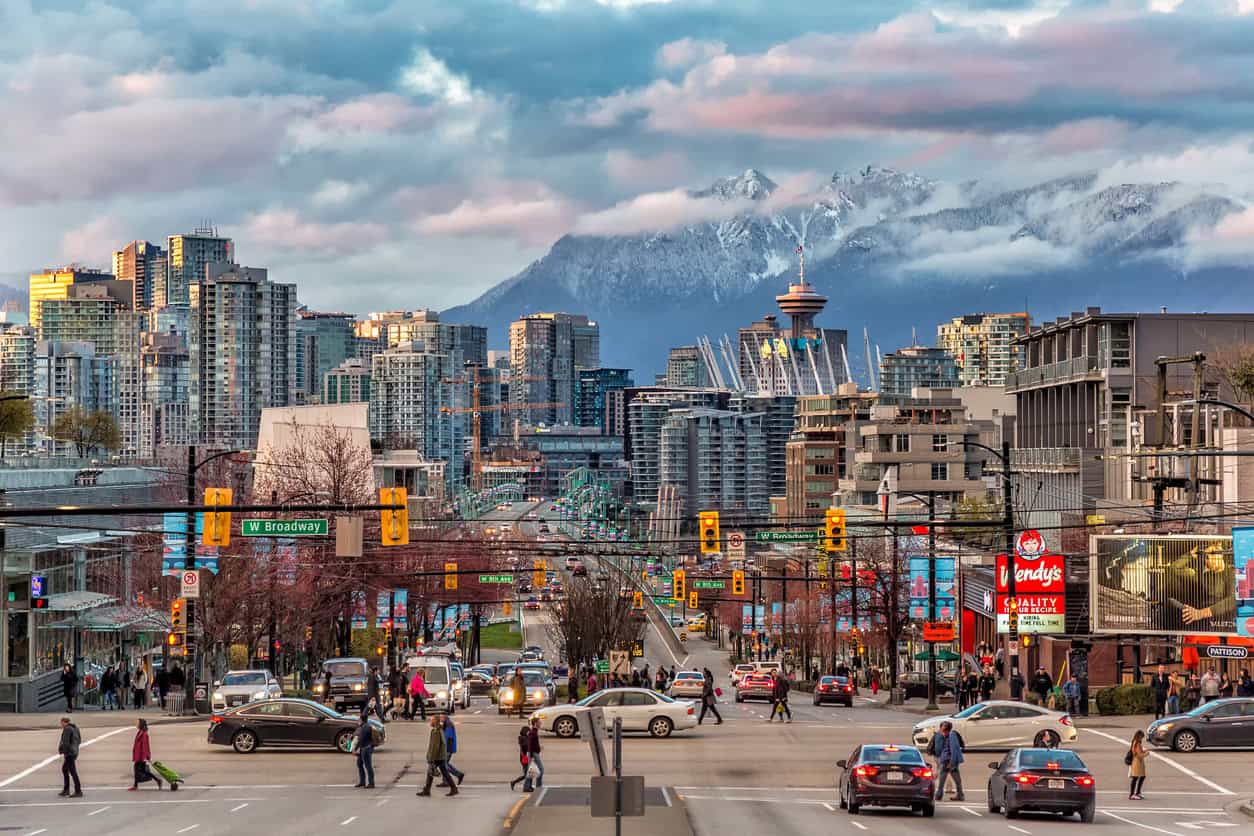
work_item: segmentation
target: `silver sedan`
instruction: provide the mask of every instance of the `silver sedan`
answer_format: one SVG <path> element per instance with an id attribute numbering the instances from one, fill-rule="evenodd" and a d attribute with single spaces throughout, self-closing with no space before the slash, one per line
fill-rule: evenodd
<path id="1" fill-rule="evenodd" d="M 700 698 L 703 694 L 705 679 L 703 672 L 699 671 L 679 671 L 667 690 L 672 698 Z"/>

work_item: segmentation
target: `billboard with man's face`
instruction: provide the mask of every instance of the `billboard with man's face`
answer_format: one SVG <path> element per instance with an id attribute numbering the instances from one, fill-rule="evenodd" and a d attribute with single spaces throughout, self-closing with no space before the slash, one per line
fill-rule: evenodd
<path id="1" fill-rule="evenodd" d="M 1154 536 L 1114 535 L 1091 537 L 1091 622 L 1093 633 L 1236 635 L 1237 593 L 1231 537 L 1211 536 Z"/>

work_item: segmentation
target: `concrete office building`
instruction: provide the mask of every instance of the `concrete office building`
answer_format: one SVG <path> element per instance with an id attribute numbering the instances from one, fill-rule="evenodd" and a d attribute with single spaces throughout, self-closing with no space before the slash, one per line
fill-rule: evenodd
<path id="1" fill-rule="evenodd" d="M 262 408 L 290 405 L 294 401 L 296 337 L 295 333 L 296 285 L 271 282 L 265 269 L 222 263 L 206 264 L 206 277 L 190 286 L 190 400 L 193 426 L 199 443 L 244 449 L 251 448 L 257 437 Z"/>
<path id="2" fill-rule="evenodd" d="M 154 287 L 153 297 L 155 306 L 189 304 L 191 285 L 205 279 L 207 265 L 217 263 L 234 263 L 235 257 L 233 240 L 217 235 L 216 227 L 206 226 L 187 234 L 167 236 L 167 269 L 163 286 Z"/>
<path id="3" fill-rule="evenodd" d="M 133 300 L 133 286 L 128 282 L 119 282 L 113 274 L 72 265 L 67 267 L 50 269 L 31 275 L 29 281 L 29 305 L 30 325 L 38 330 L 41 324 L 42 303 L 47 300 L 68 298 L 70 287 L 77 285 L 93 284 L 105 288 L 105 292 L 126 306 L 130 306 Z"/>
<path id="4" fill-rule="evenodd" d="M 839 480 L 849 478 L 854 456 L 859 447 L 858 427 L 870 421 L 872 408 L 878 401 L 878 392 L 859 392 L 856 383 L 845 383 L 836 395 L 803 396 L 797 400 L 797 425 L 786 446 L 786 502 L 784 513 L 788 518 L 814 517 L 832 505 L 832 498 L 839 488 Z"/>
<path id="5" fill-rule="evenodd" d="M 514 408 L 514 416 L 527 424 L 572 424 L 574 419 L 577 375 L 580 370 L 599 367 L 599 325 L 583 315 L 560 313 L 538 313 L 525 316 L 513 322 L 510 327 L 511 382 L 510 401 Z M 527 404 L 550 404 L 543 407 L 527 408 Z"/>
<path id="6" fill-rule="evenodd" d="M 897 398 L 910 399 L 915 388 L 942 389 L 952 389 L 959 386 L 958 368 L 953 356 L 943 349 L 918 346 L 911 346 L 883 356 L 880 363 L 880 394 L 883 399 Z"/>
<path id="7" fill-rule="evenodd" d="M 159 288 L 164 288 L 168 266 L 167 253 L 161 246 L 147 241 L 135 240 L 113 253 L 113 272 L 117 279 L 132 282 L 133 288 L 133 297 L 131 307 L 137 310 L 147 310 L 154 305 L 155 294 Z"/>
<path id="8" fill-rule="evenodd" d="M 938 346 L 953 357 L 958 367 L 960 386 L 1004 386 L 1007 375 L 1016 368 L 1016 351 L 1013 340 L 1027 333 L 1030 326 L 1030 315 L 1025 312 L 1011 313 L 984 313 L 957 317 L 938 326 Z"/>

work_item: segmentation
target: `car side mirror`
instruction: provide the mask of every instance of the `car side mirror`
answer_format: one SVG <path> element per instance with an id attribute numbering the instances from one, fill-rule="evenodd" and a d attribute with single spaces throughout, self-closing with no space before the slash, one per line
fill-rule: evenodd
<path id="1" fill-rule="evenodd" d="M 1000 769 L 1000 762 L 989 762 L 989 768 L 995 770 Z"/>
<path id="2" fill-rule="evenodd" d="M 847 759 L 839 759 L 836 764 L 839 768 L 843 769 L 847 769 Z"/>
<path id="3" fill-rule="evenodd" d="M 278 683 L 277 679 L 272 678 L 268 680 L 268 684 L 271 685 L 277 685 Z"/>
<path id="4" fill-rule="evenodd" d="M 1212 716 L 1209 714 L 1206 714 L 1202 715 L 1203 719 L 1207 722 L 1209 722 L 1212 720 Z"/>
<path id="5" fill-rule="evenodd" d="M 317 718 L 317 722 L 321 723 L 326 721 L 327 717 L 327 716 L 323 714 L 319 714 Z"/>

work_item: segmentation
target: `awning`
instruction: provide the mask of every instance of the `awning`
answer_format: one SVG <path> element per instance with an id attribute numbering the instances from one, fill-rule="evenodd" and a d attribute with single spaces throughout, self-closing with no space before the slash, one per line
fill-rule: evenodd
<path id="1" fill-rule="evenodd" d="M 70 592 L 60 593 L 47 596 L 48 606 L 44 609 L 54 612 L 82 612 L 109 604 L 117 600 L 115 597 L 96 592 L 84 591 L 74 591 Z"/>
<path id="2" fill-rule="evenodd" d="M 159 632 L 166 632 L 171 628 L 168 614 L 149 608 L 134 606 L 113 606 L 94 609 L 71 618 L 43 625 L 43 629 L 74 629 L 98 632 L 118 632 L 126 629 Z"/>
<path id="3" fill-rule="evenodd" d="M 946 649 L 941 649 L 936 652 L 936 659 L 939 661 L 959 661 L 962 657 L 958 654 Z M 915 654 L 915 660 L 930 660 L 929 652 L 925 650 Z"/>

